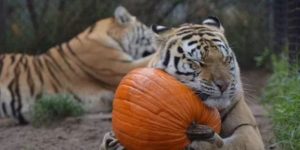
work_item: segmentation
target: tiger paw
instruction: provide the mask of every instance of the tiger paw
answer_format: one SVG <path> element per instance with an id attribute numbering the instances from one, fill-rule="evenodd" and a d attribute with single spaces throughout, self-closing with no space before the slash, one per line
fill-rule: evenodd
<path id="1" fill-rule="evenodd" d="M 117 140 L 113 132 L 111 131 L 109 132 L 107 132 L 104 136 L 102 142 L 100 146 L 100 150 L 125 150 L 125 148 L 119 143 L 118 138 Z"/>
<path id="2" fill-rule="evenodd" d="M 206 141 L 210 143 L 215 144 L 218 148 L 222 147 L 224 143 L 223 144 L 223 139 L 209 127 L 205 125 L 193 124 L 188 128 L 187 134 L 188 138 L 192 141 Z"/>

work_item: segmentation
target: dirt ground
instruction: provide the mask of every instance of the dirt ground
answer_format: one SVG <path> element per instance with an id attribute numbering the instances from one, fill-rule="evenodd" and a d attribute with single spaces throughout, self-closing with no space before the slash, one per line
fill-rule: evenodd
<path id="1" fill-rule="evenodd" d="M 97 115 L 91 115 L 76 119 L 72 118 L 60 123 L 54 127 L 40 128 L 35 128 L 29 125 L 25 126 L 15 126 L 11 127 L 5 126 L 0 127 L 0 150 L 70 150 L 98 150 L 101 142 L 103 134 L 111 129 L 110 114 L 99 114 Z M 258 101 L 263 88 L 269 75 L 266 71 L 248 71 L 242 72 L 242 78 L 248 99 L 247 101 L 255 115 L 262 135 L 267 148 L 271 146 L 271 149 L 277 149 L 272 145 L 274 142 L 274 137 L 272 131 L 272 124 L 267 116 L 265 111 Z"/>

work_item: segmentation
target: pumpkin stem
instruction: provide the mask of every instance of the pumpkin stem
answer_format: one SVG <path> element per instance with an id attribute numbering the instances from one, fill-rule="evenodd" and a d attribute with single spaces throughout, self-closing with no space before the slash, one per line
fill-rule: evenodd
<path id="1" fill-rule="evenodd" d="M 209 127 L 205 125 L 202 125 L 194 123 L 188 128 L 187 133 L 187 135 L 190 141 L 205 141 L 209 142 L 213 144 L 216 144 L 217 147 L 221 147 L 223 146 L 223 142 L 222 138 Z"/>

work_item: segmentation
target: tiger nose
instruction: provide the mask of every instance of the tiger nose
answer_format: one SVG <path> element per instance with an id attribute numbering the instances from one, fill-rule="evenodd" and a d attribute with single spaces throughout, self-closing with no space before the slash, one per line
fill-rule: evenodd
<path id="1" fill-rule="evenodd" d="M 228 87 L 229 85 L 229 82 L 221 80 L 216 80 L 218 81 L 215 81 L 216 86 L 218 87 L 222 94 Z"/>

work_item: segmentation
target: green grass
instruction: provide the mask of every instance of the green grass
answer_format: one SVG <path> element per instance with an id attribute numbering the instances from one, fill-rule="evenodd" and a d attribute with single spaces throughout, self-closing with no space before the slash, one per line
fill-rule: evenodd
<path id="1" fill-rule="evenodd" d="M 273 56 L 273 70 L 274 72 L 269 81 L 264 94 L 263 99 L 266 105 L 271 105 L 270 114 L 272 118 L 274 125 L 274 129 L 276 136 L 278 144 L 285 150 L 300 150 L 300 78 L 299 74 L 289 74 L 289 66 L 287 61 L 285 58 L 281 59 L 275 59 Z"/>
<path id="2" fill-rule="evenodd" d="M 44 95 L 40 98 L 39 98 L 35 104 L 34 104 L 32 113 L 33 117 L 32 124 L 36 127 L 51 125 L 54 122 L 60 121 L 67 117 L 73 116 L 74 117 L 82 115 L 84 112 L 83 107 L 75 101 L 73 97 L 70 95 L 63 94 L 59 94 L 57 95 Z"/>

